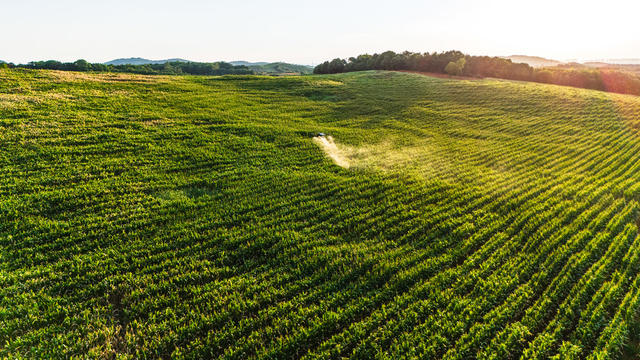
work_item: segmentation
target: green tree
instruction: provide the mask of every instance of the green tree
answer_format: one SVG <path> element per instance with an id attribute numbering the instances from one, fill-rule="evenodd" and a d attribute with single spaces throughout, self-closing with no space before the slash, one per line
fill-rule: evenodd
<path id="1" fill-rule="evenodd" d="M 336 58 L 329 63 L 329 73 L 340 73 L 344 72 L 346 61 L 338 58 Z"/>
<path id="2" fill-rule="evenodd" d="M 86 60 L 82 59 L 80 59 L 74 62 L 77 72 L 78 71 L 87 71 L 91 70 L 91 64 L 89 64 Z"/>
<path id="3" fill-rule="evenodd" d="M 445 72 L 450 75 L 454 75 L 457 76 L 462 75 L 465 65 L 466 61 L 465 58 L 460 58 L 460 59 L 454 62 L 449 62 L 445 68 Z"/>
<path id="4" fill-rule="evenodd" d="M 460 71 L 459 67 L 456 62 L 450 62 L 446 65 L 445 69 L 445 72 L 450 75 L 458 75 Z"/>

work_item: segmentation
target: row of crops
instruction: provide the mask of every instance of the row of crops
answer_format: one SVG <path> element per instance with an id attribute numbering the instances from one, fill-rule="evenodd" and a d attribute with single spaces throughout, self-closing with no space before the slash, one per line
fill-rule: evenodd
<path id="1" fill-rule="evenodd" d="M 458 81 L 387 72 L 280 78 L 258 77 L 162 77 L 13 70 L 0 70 L 0 358 L 133 358 L 324 359 L 329 358 L 518 359 L 626 359 L 635 356 L 640 330 L 640 241 L 638 234 L 640 182 L 640 98 L 545 85 L 490 80 Z M 310 139 L 316 132 L 327 132 L 351 154 L 349 170 L 337 166 Z"/>

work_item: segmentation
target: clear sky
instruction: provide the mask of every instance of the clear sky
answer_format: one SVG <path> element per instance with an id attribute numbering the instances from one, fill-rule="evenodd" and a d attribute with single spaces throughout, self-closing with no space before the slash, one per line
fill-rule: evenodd
<path id="1" fill-rule="evenodd" d="M 640 0 L 581 1 L 549 0 L 525 1 L 511 0 L 477 1 L 468 0 L 432 1 L 402 0 L 391 1 L 333 0 L 299 1 L 289 0 L 253 1 L 157 0 L 153 1 L 131 0 L 94 1 L 86 0 L 21 0 L 3 2 L 0 8 L 0 59 L 16 63 L 53 59 L 70 62 L 82 57 L 91 62 L 102 62 L 121 57 L 138 57 L 161 59 L 177 57 L 197 61 L 237 60 L 260 61 L 284 61 L 296 63 L 313 64 L 337 57 L 345 57 L 388 50 L 426 52 L 456 49 L 475 55 L 536 55 L 563 60 L 580 59 L 640 58 L 640 27 L 638 23 Z"/>

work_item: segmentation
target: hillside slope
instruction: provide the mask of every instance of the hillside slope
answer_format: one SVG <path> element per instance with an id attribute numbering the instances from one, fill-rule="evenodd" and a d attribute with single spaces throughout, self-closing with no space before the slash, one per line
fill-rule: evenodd
<path id="1" fill-rule="evenodd" d="M 617 358 L 627 339 L 637 342 L 640 293 L 640 240 L 638 236 L 640 181 L 640 98 L 548 85 L 491 80 L 460 81 L 389 72 L 369 72 L 324 76 L 282 77 L 179 77 L 13 70 L 0 70 L 0 311 L 0 357 L 179 358 L 399 358 L 464 359 L 475 358 Z M 312 138 L 319 132 L 330 134 L 324 140 Z"/>

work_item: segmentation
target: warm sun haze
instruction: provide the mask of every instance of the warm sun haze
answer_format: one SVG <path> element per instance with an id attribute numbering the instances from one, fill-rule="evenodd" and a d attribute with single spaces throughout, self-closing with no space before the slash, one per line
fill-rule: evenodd
<path id="1" fill-rule="evenodd" d="M 228 1 L 184 0 L 177 6 L 175 1 L 159 0 L 153 2 L 116 0 L 106 3 L 75 0 L 50 1 L 32 0 L 4 2 L 0 14 L 0 33 L 4 34 L 0 51 L 0 60 L 18 63 L 49 59 L 72 61 L 81 58 L 94 62 L 105 62 L 114 58 L 138 56 L 152 59 L 183 58 L 195 61 L 241 60 L 262 61 L 283 61 L 312 65 L 328 59 L 389 50 L 424 52 L 456 49 L 477 55 L 505 55 L 522 54 L 543 56 L 562 60 L 583 59 L 639 58 L 640 27 L 636 25 L 640 2 L 624 0 L 596 1 L 555 1 L 551 0 L 529 1 L 474 1 L 470 0 L 438 1 L 401 0 L 393 2 L 328 0 L 320 2 L 303 2 L 291 0 L 263 1 Z"/>

